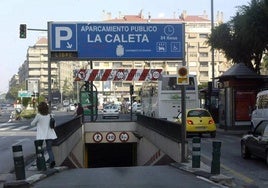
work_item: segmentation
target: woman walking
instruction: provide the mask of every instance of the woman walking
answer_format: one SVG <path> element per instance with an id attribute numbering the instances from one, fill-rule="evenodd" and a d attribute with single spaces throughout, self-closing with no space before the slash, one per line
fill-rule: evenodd
<path id="1" fill-rule="evenodd" d="M 46 102 L 41 102 L 38 106 L 38 112 L 35 117 L 31 123 L 32 126 L 37 126 L 36 140 L 40 140 L 42 143 L 43 144 L 44 139 L 46 143 L 46 149 L 49 156 L 49 158 L 50 168 L 54 168 L 55 164 L 55 162 L 54 155 L 52 149 L 52 144 L 53 140 L 57 138 L 57 136 L 54 130 L 55 129 L 50 128 L 50 117 L 49 110 L 48 106 Z"/>

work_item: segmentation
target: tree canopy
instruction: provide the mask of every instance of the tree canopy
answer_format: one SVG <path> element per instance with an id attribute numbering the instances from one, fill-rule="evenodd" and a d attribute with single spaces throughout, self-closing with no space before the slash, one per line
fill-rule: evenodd
<path id="1" fill-rule="evenodd" d="M 229 22 L 221 24 L 213 29 L 211 35 L 209 36 L 208 43 L 213 48 L 221 51 L 225 53 L 226 58 L 234 63 L 243 63 L 260 75 L 260 65 L 264 54 L 267 53 L 268 49 L 268 0 L 252 0 L 249 4 L 238 7 L 236 14 Z"/>

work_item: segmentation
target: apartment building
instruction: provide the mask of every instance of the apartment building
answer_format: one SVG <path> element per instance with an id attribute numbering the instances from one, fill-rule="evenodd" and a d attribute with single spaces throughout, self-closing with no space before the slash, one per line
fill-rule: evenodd
<path id="1" fill-rule="evenodd" d="M 201 15 L 187 15 L 186 11 L 184 11 L 180 16 L 169 19 L 154 19 L 149 16 L 145 18 L 142 13 L 135 15 L 127 15 L 112 19 L 110 14 L 106 15 L 104 22 L 123 23 L 185 23 L 185 52 L 186 63 L 189 68 L 190 74 L 196 75 L 199 84 L 202 84 L 212 80 L 212 69 L 214 69 L 214 76 L 217 77 L 221 75 L 224 71 L 228 69 L 231 65 L 226 59 L 223 54 L 218 51 L 214 51 L 214 64 L 212 64 L 212 60 L 211 50 L 206 42 L 211 31 L 211 22 L 205 12 Z M 28 48 L 27 54 L 27 58 L 19 70 L 18 74 L 20 83 L 30 79 L 38 79 L 39 83 L 39 88 L 40 94 L 47 95 L 48 84 L 47 43 L 47 38 L 40 38 L 34 46 Z M 62 101 L 66 95 L 67 96 L 75 100 L 79 100 L 77 95 L 83 83 L 77 83 L 73 81 L 73 69 L 89 68 L 90 61 L 61 61 L 59 62 L 51 62 L 52 92 L 52 96 Z M 147 68 L 159 68 L 163 69 L 164 74 L 176 74 L 178 65 L 182 65 L 182 61 L 167 60 L 159 61 L 122 61 L 92 61 L 93 69 L 129 69 L 136 68 L 140 69 Z M 136 95 L 141 86 L 142 82 L 135 82 L 135 83 L 127 81 L 119 82 L 114 82 L 109 81 L 105 82 L 93 82 L 99 93 L 99 102 L 102 103 L 108 101 L 121 101 L 129 98 L 129 87 L 132 83 L 136 92 Z M 218 14 L 215 26 L 222 22 L 222 15 Z"/>
<path id="2" fill-rule="evenodd" d="M 42 37 L 38 39 L 35 45 L 29 47 L 27 51 L 26 59 L 19 69 L 18 72 L 18 83 L 25 83 L 28 87 L 29 91 L 38 93 L 44 96 L 48 96 L 48 56 L 47 37 Z M 67 97 L 68 98 L 70 97 L 77 100 L 77 92 L 74 88 L 73 75 L 73 69 L 88 68 L 84 64 L 88 65 L 88 62 L 84 62 L 76 61 L 75 62 L 69 61 L 63 61 L 65 62 L 57 61 L 51 61 L 51 83 L 52 97 L 52 101 L 58 102 L 62 100 Z M 35 87 L 32 91 L 29 84 L 33 82 L 36 83 Z"/>

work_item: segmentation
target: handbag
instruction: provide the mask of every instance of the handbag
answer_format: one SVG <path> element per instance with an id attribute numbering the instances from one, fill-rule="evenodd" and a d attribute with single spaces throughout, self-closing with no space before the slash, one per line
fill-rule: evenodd
<path id="1" fill-rule="evenodd" d="M 50 113 L 50 124 L 49 125 L 51 129 L 54 129 L 55 127 L 55 120 Z"/>

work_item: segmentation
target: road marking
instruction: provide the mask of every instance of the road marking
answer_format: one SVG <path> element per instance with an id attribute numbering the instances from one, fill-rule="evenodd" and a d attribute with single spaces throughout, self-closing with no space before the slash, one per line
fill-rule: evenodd
<path id="1" fill-rule="evenodd" d="M 228 171 L 236 177 L 241 180 L 249 184 L 253 183 L 254 181 L 254 180 L 241 173 L 238 172 L 222 164 L 220 164 L 221 168 L 226 169 L 224 170 Z M 202 158 L 204 158 L 207 162 L 212 160 L 207 156 L 203 154 L 202 153 Z"/>
<path id="2" fill-rule="evenodd" d="M 27 130 L 35 131 L 36 129 L 36 127 L 33 127 Z"/>
<path id="3" fill-rule="evenodd" d="M 0 128 L 0 131 L 3 131 L 11 129 L 8 127 L 4 127 L 6 128 Z"/>
<path id="4" fill-rule="evenodd" d="M 29 127 L 30 126 L 23 126 L 19 127 L 12 130 L 22 130 Z"/>
<path id="5" fill-rule="evenodd" d="M 236 171 L 222 164 L 221 163 L 221 167 L 233 174 L 240 179 L 245 182 L 249 184 L 253 183 L 254 181 L 254 180 L 248 177 L 243 174 Z"/>

